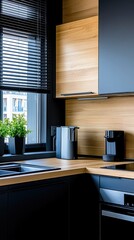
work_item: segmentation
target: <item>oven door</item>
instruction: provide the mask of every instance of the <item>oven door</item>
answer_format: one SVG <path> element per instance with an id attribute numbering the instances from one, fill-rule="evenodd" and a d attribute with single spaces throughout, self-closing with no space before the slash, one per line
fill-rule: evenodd
<path id="1" fill-rule="evenodd" d="M 100 225 L 101 233 L 101 240 L 114 239 L 124 239 L 128 240 L 133 239 L 134 233 L 134 208 L 130 207 L 129 208 L 127 207 L 116 205 L 112 205 L 104 203 L 102 203 L 101 205 L 100 203 L 101 217 L 100 221 L 101 227 Z"/>

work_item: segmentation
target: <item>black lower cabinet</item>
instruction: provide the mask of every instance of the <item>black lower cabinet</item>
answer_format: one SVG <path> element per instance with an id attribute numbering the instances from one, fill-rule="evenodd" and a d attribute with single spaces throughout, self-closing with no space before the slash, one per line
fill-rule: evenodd
<path id="1" fill-rule="evenodd" d="M 8 202 L 8 206 L 7 239 L 10 240 L 17 240 L 26 239 L 24 240 L 36 239 L 40 240 L 43 239 L 48 240 L 55 239 L 64 240 L 62 239 L 68 240 L 68 213 L 69 209 L 68 198 L 68 187 L 65 181 L 54 182 L 48 181 L 47 183 L 43 182 L 30 185 L 26 184 L 22 186 L 13 187 L 13 188 L 9 190 Z"/>
<path id="2" fill-rule="evenodd" d="M 76 176 L 73 178 L 69 180 L 71 181 L 70 188 L 70 238 L 68 239 L 73 240 L 75 239 L 80 240 L 80 239 L 84 240 L 93 238 L 94 240 L 98 240 L 99 238 L 99 194 L 98 190 L 99 186 L 99 177 L 94 175 L 87 174 L 83 175 Z"/>
<path id="3" fill-rule="evenodd" d="M 5 189 L 0 191 L 0 210 L 1 214 L 0 223 L 0 240 L 28 240 L 32 239 L 45 240 L 51 240 L 56 239 L 61 240 L 90 239 L 90 236 L 94 236 L 94 240 L 99 240 L 99 212 L 98 208 L 99 204 L 98 195 L 98 177 L 94 175 L 84 174 L 79 175 L 71 176 L 33 182 L 9 186 Z"/>
<path id="4" fill-rule="evenodd" d="M 7 227 L 6 223 L 7 215 L 7 198 L 8 200 L 7 195 L 7 188 L 5 187 L 0 187 L 0 240 L 4 240 L 8 239 L 6 237 Z"/>

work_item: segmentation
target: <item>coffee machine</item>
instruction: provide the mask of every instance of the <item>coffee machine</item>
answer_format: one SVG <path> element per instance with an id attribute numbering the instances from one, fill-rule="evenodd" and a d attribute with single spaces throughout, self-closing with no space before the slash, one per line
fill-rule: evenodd
<path id="1" fill-rule="evenodd" d="M 103 160 L 106 161 L 123 161 L 124 157 L 124 131 L 110 130 L 106 130 L 105 133 L 105 137 L 104 135 L 105 141 L 105 154 L 103 156 Z"/>
<path id="2" fill-rule="evenodd" d="M 77 159 L 77 144 L 78 140 L 77 133 L 77 129 L 79 129 L 79 127 L 73 126 L 59 126 L 61 127 L 56 127 L 56 156 L 57 158 L 68 159 Z"/>

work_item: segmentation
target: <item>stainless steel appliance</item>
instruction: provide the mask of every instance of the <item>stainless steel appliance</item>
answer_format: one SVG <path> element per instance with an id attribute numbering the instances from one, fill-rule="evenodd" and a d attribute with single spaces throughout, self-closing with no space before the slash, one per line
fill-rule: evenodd
<path id="1" fill-rule="evenodd" d="M 0 166 L 0 177 L 14 176 L 15 175 L 28 174 L 42 172 L 58 170 L 62 169 L 61 168 L 52 166 L 43 166 L 31 164 L 25 163 L 20 163 L 11 162 L 7 163 L 1 163 Z"/>
<path id="2" fill-rule="evenodd" d="M 123 161 L 124 157 L 124 131 L 110 130 L 106 130 L 105 133 L 105 137 L 104 135 L 105 141 L 105 154 L 103 156 L 103 160 L 106 161 Z"/>
<path id="3" fill-rule="evenodd" d="M 101 228 L 100 236 L 100 240 L 115 239 L 129 239 L 129 240 L 133 239 L 134 219 L 134 189 L 133 187 L 133 192 L 127 192 L 102 188 L 100 188 L 101 201 L 100 206 L 101 217 L 100 220 L 100 230 Z"/>
<path id="4" fill-rule="evenodd" d="M 59 126 L 61 127 L 56 127 L 56 156 L 57 158 L 68 159 L 77 159 L 77 148 L 78 136 L 77 131 L 79 128 L 80 127 L 72 126 Z"/>

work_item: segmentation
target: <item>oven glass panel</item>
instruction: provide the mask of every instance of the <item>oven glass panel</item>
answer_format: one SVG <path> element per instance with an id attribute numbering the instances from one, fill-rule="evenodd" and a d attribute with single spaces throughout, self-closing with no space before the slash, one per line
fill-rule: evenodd
<path id="1" fill-rule="evenodd" d="M 109 206 L 109 209 L 104 207 L 101 210 L 101 240 L 115 239 L 132 239 L 134 228 L 134 212 L 132 211 L 121 209 L 121 208 L 116 211 L 117 209 L 112 208 L 112 210 Z"/>

